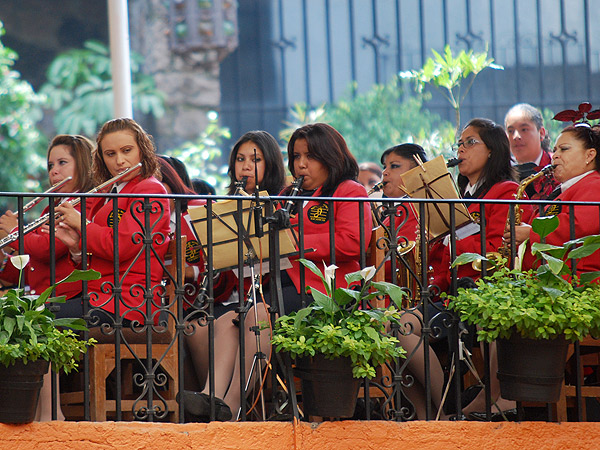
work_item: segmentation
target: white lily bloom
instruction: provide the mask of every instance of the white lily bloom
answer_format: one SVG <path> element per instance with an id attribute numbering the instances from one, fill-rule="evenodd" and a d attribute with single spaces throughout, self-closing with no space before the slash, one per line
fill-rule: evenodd
<path id="1" fill-rule="evenodd" d="M 324 262 L 324 267 L 325 267 L 324 271 L 324 275 L 327 285 L 331 287 L 335 276 L 335 270 L 339 267 L 333 264 L 329 266 L 326 266 Z"/>
<path id="2" fill-rule="evenodd" d="M 24 268 L 28 263 L 30 259 L 30 256 L 26 254 L 23 255 L 11 256 L 10 260 L 14 267 L 15 267 L 19 270 L 23 270 Z"/>
<path id="3" fill-rule="evenodd" d="M 368 281 L 375 276 L 376 270 L 374 266 L 368 266 L 370 267 L 366 267 L 361 270 L 361 275 L 365 281 Z"/>

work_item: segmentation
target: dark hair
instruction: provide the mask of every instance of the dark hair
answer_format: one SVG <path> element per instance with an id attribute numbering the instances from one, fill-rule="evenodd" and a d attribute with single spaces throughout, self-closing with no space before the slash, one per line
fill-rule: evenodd
<path id="1" fill-rule="evenodd" d="M 499 182 L 508 180 L 513 181 L 517 181 L 517 172 L 511 164 L 511 157 L 509 141 L 507 136 L 503 127 L 489 119 L 481 118 L 476 118 L 471 120 L 468 124 L 464 126 L 463 131 L 469 127 L 476 128 L 483 142 L 490 151 L 490 156 L 483 169 L 481 177 L 483 182 L 476 192 L 476 196 L 480 197 L 486 193 L 492 186 Z M 462 195 L 468 184 L 468 178 L 462 175 L 458 175 L 458 185 Z"/>
<path id="2" fill-rule="evenodd" d="M 230 183 L 228 187 L 228 195 L 233 195 L 236 190 L 235 182 L 238 181 L 235 176 L 235 165 L 237 154 L 241 146 L 247 142 L 252 142 L 262 151 L 265 163 L 264 175 L 260 189 L 265 190 L 271 195 L 277 195 L 283 187 L 285 182 L 285 172 L 281 150 L 277 142 L 273 136 L 266 131 L 256 130 L 246 133 L 238 139 L 230 153 L 229 159 L 228 174 L 230 178 Z"/>
<path id="3" fill-rule="evenodd" d="M 214 187 L 209 183 L 202 179 L 196 178 L 192 180 L 193 189 L 197 194 L 204 195 L 216 195 L 216 191 Z"/>
<path id="4" fill-rule="evenodd" d="M 417 156 L 424 162 L 428 161 L 427 157 L 423 148 L 419 145 L 411 143 L 405 143 L 387 149 L 383 153 L 381 157 L 381 164 L 384 165 L 387 158 L 390 153 L 393 153 L 410 161 L 412 167 L 416 167 L 417 164 L 413 156 Z"/>
<path id="5" fill-rule="evenodd" d="M 162 178 L 162 182 L 168 186 L 173 194 L 186 194 L 195 195 L 194 191 L 185 185 L 183 181 L 170 163 L 163 158 L 158 158 L 158 161 Z M 182 211 L 187 210 L 187 200 L 182 200 L 181 205 Z"/>
<path id="6" fill-rule="evenodd" d="M 520 103 L 515 105 L 509 109 L 505 116 L 504 123 L 506 128 L 506 120 L 509 115 L 517 111 L 524 113 L 525 117 L 533 123 L 538 131 L 543 127 L 543 116 L 540 110 L 529 104 L 525 103 Z M 544 151 L 549 151 L 551 143 L 549 133 L 546 133 L 543 140 L 541 142 L 541 146 Z"/>
<path id="7" fill-rule="evenodd" d="M 561 131 L 561 134 L 568 133 L 572 133 L 578 141 L 582 143 L 585 149 L 589 149 L 593 148 L 596 149 L 595 164 L 596 162 L 596 171 L 600 172 L 600 124 L 591 127 L 586 124 L 579 124 L 575 125 L 572 125 L 565 128 Z"/>
<path id="8" fill-rule="evenodd" d="M 93 181 L 90 175 L 91 169 L 92 159 L 91 155 L 94 145 L 87 137 L 80 135 L 70 135 L 62 134 L 54 137 L 48 146 L 47 155 L 47 162 L 54 147 L 61 145 L 68 146 L 70 155 L 74 158 L 75 164 L 75 192 L 86 192 L 93 188 Z"/>
<path id="9" fill-rule="evenodd" d="M 339 184 L 346 180 L 351 180 L 356 181 L 359 171 L 358 164 L 354 156 L 350 152 L 344 139 L 340 133 L 330 125 L 323 123 L 315 123 L 302 126 L 294 131 L 288 143 L 288 167 L 293 176 L 296 177 L 294 169 L 294 145 L 297 140 L 305 139 L 312 158 L 320 162 L 328 169 L 328 177 L 322 187 L 321 196 L 331 196 L 335 191 Z"/>
<path id="10" fill-rule="evenodd" d="M 373 162 L 364 162 L 359 164 L 359 172 L 362 171 L 367 171 L 381 178 L 383 174 L 382 168 L 380 166 Z"/>
<path id="11" fill-rule="evenodd" d="M 176 171 L 178 175 L 181 180 L 188 188 L 193 189 L 191 181 L 185 165 L 181 160 L 172 156 L 162 155 L 157 155 L 162 159 L 171 165 L 172 168 Z"/>
<path id="12" fill-rule="evenodd" d="M 107 121 L 102 127 L 96 138 L 97 146 L 93 154 L 92 170 L 95 181 L 99 184 L 112 178 L 112 174 L 109 171 L 104 161 L 101 143 L 104 137 L 111 133 L 119 131 L 130 131 L 134 136 L 137 144 L 140 150 L 140 157 L 142 164 L 140 175 L 143 179 L 153 176 L 160 177 L 159 170 L 158 161 L 152 136 L 145 132 L 141 126 L 131 118 L 119 118 Z"/>

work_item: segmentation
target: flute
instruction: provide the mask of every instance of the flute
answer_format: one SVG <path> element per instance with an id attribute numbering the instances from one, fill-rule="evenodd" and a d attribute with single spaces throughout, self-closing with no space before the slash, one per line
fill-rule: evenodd
<path id="1" fill-rule="evenodd" d="M 26 204 L 23 208 L 23 213 L 27 212 L 41 202 L 45 197 L 43 196 L 38 196 Z M 42 194 L 52 193 L 56 191 L 65 184 L 73 178 L 69 176 L 61 181 L 55 184 Z"/>
<path id="2" fill-rule="evenodd" d="M 142 166 L 141 162 L 136 165 L 128 169 L 87 192 L 86 194 L 93 194 L 119 181 L 134 171 L 138 170 Z M 38 228 L 48 222 L 50 217 L 50 213 L 46 213 L 38 219 L 24 227 L 23 232 L 24 235 Z M 20 239 L 18 230 L 9 234 L 4 238 L 0 240 L 0 249 Z M 81 200 L 81 196 L 68 203 L 70 203 L 74 206 L 79 204 Z M 55 214 L 55 218 L 59 215 Z"/>

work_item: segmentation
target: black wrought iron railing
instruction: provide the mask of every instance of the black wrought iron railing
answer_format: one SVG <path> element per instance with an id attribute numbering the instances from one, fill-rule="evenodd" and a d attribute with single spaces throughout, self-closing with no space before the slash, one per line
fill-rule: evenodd
<path id="1" fill-rule="evenodd" d="M 231 409 L 235 419 L 252 420 L 303 415 L 294 394 L 296 389 L 289 359 L 272 351 L 268 343 L 269 326 L 286 306 L 286 290 L 280 238 L 281 222 L 273 218 L 279 201 L 289 197 L 261 198 L 258 206 L 252 198 L 217 196 L 172 196 L 160 198 L 138 198 L 130 205 L 138 225 L 127 237 L 119 233 L 119 219 L 112 222 L 114 237 L 112 242 L 91 244 L 86 227 L 90 211 L 82 200 L 81 267 L 98 267 L 95 254 L 88 249 L 100 244 L 115 250 L 111 267 L 98 291 L 83 282 L 81 288 L 84 315 L 91 327 L 84 335 L 99 340 L 81 363 L 80 372 L 53 384 L 54 415 L 58 415 L 59 400 L 67 419 L 172 421 L 199 420 L 186 414 L 187 395 L 177 395 L 184 390 L 205 391 L 210 406 L 208 420 L 224 419 L 218 396 L 229 398 L 237 391 L 239 406 Z M 407 292 L 403 324 L 390 328 L 408 351 L 406 359 L 388 362 L 374 379 L 365 381 L 356 418 L 392 420 L 436 419 L 440 402 L 444 403 L 444 415 L 459 414 L 468 382 L 463 361 L 465 340 L 470 348 L 476 348 L 473 329 L 466 327 L 438 301 L 438 288 L 430 284 L 428 245 L 426 220 L 418 220 L 417 242 L 407 239 L 402 231 L 408 219 L 408 200 L 399 198 L 394 204 L 375 207 L 388 230 L 372 239 L 371 218 L 365 216 L 364 204 L 382 201 L 362 198 L 323 198 L 325 231 L 331 257 L 325 264 L 340 264 L 353 258 L 360 268 L 379 260 L 379 271 L 385 271 L 387 259 L 390 269 L 386 279 L 402 286 Z M 345 237 L 336 231 L 335 206 L 341 202 L 350 203 L 356 212 L 357 254 L 352 257 L 340 246 Z M 450 247 L 456 243 L 456 208 L 458 203 L 480 202 L 480 220 L 485 223 L 486 206 L 516 203 L 512 201 L 446 200 L 437 202 L 438 208 L 449 208 Z M 56 254 L 54 203 L 59 194 L 46 194 L 44 203 L 50 209 L 48 258 L 51 284 L 55 281 Z M 25 253 L 28 245 L 22 208 L 31 194 L 1 193 L 13 199 L 20 210 L 19 237 L 9 244 L 19 253 Z M 310 225 L 300 218 L 297 229 L 299 256 L 311 259 Z M 171 213 L 164 208 L 164 198 L 171 198 L 174 211 L 170 232 L 157 230 L 158 218 Z M 486 386 L 490 386 L 489 347 L 483 346 L 479 377 Z M 572 213 L 578 208 L 596 208 L 600 218 L 600 203 L 559 202 Z M 577 388 L 575 418 L 582 421 L 582 377 L 576 376 Z M 104 197 L 113 204 L 113 217 L 121 217 L 115 194 L 87 194 L 81 198 Z M 111 301 L 116 307 L 100 327 L 94 313 L 105 309 Z M 428 200 L 410 199 L 411 207 L 424 219 Z M 420 382 L 426 404 L 417 406 L 410 394 Z M 455 293 L 458 285 L 457 270 L 448 268 L 450 275 L 449 293 Z M 543 420 L 556 420 L 551 405 L 543 406 Z M 156 284 L 150 275 L 158 263 L 164 276 Z M 257 289 L 236 274 L 251 272 Z M 302 301 L 306 305 L 305 274 L 300 276 Z M 438 363 L 444 374 L 442 381 L 431 375 Z M 481 254 L 485 256 L 485 227 L 481 227 Z M 225 314 L 217 318 L 214 311 L 224 308 L 222 301 L 230 304 Z M 263 295 L 271 303 L 268 314 L 260 305 Z M 184 216 L 183 202 L 193 200 L 188 216 Z M 234 337 L 229 346 L 223 343 L 232 336 L 223 331 L 223 322 Z M 230 200 L 231 208 L 224 212 L 222 200 Z M 5 286 L 11 283 L 3 271 L 0 276 Z M 132 248 L 123 259 L 123 246 Z M 577 224 L 571 220 L 572 237 Z M 227 359 L 227 370 L 223 372 L 223 359 Z M 579 346 L 575 346 L 575 356 L 579 358 Z M 295 197 L 299 203 L 310 198 Z M 197 263 L 201 252 L 204 263 Z M 135 274 L 142 265 L 145 271 Z M 119 198 L 133 197 L 123 193 Z M 519 404 L 521 417 L 525 410 Z"/>

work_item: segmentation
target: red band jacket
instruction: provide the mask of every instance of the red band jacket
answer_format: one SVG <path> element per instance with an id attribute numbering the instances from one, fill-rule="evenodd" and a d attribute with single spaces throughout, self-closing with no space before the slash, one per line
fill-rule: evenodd
<path id="1" fill-rule="evenodd" d="M 398 241 L 398 244 L 409 244 L 404 241 L 415 242 L 419 229 L 419 223 L 415 209 L 415 204 L 413 203 L 405 202 L 397 205 L 394 220 L 394 227 L 397 231 L 396 233 Z M 391 268 L 391 261 L 387 260 L 385 264 L 386 281 L 392 281 Z M 383 219 L 383 223 L 386 227 L 390 227 L 391 219 L 388 215 Z M 402 264 L 399 260 L 396 265 L 397 269 Z M 411 262 L 411 257 L 406 259 Z"/>
<path id="2" fill-rule="evenodd" d="M 38 295 L 51 285 L 50 270 L 52 262 L 50 252 L 50 234 L 41 232 L 41 227 L 26 234 L 23 239 L 24 252 L 30 256 L 30 261 L 24 272 L 26 280 L 30 287 L 32 295 Z M 59 240 L 55 238 L 55 282 L 62 280 L 72 272 L 73 268 L 67 247 Z M 81 283 L 74 282 L 61 284 L 56 287 L 56 296 L 65 295 L 68 299 L 76 296 L 82 292 Z M 2 273 L 2 278 L 17 285 L 19 277 L 19 271 L 8 261 Z M 42 216 L 48 213 L 49 208 L 47 206 L 42 213 Z M 80 208 L 78 204 L 75 208 L 79 212 Z M 18 243 L 14 243 L 14 247 L 18 247 Z M 16 227 L 14 231 L 19 231 Z"/>
<path id="3" fill-rule="evenodd" d="M 31 294 L 38 295 L 51 285 L 50 278 L 50 267 L 52 263 L 50 253 L 50 234 L 41 232 L 41 227 L 24 235 L 24 249 L 25 253 L 30 255 L 30 262 L 27 271 L 27 280 L 31 290 Z M 60 281 L 69 275 L 73 269 L 70 259 L 68 248 L 59 240 L 55 238 L 55 281 Z M 56 295 L 64 295 L 68 298 L 74 297 L 81 293 L 82 289 L 81 281 L 80 282 L 64 283 L 56 287 Z M 48 207 L 47 206 L 41 215 L 48 213 Z M 80 205 L 76 205 L 75 209 L 80 211 Z"/>
<path id="4" fill-rule="evenodd" d="M 509 212 L 509 204 L 485 204 L 486 234 L 486 245 L 485 252 L 496 252 L 502 245 L 502 240 Z M 430 265 L 433 269 L 433 275 L 430 279 L 430 283 L 438 286 L 441 291 L 447 291 L 450 285 L 450 249 L 440 241 L 433 244 L 430 249 Z M 514 200 L 519 184 L 512 181 L 503 181 L 492 186 L 490 190 L 483 195 L 482 200 L 493 199 L 503 199 Z M 482 253 L 481 233 L 477 233 L 456 241 L 456 256 L 465 253 Z M 469 277 L 477 280 L 480 276 L 480 272 L 474 270 L 470 264 L 465 264 L 458 267 L 458 278 Z M 468 205 L 468 209 L 474 220 L 478 223 L 481 213 L 481 203 L 473 202 Z M 522 222 L 529 222 L 532 215 L 532 209 L 530 205 L 521 205 L 522 213 L 521 218 Z"/>
<path id="5" fill-rule="evenodd" d="M 333 214 L 335 226 L 335 265 L 339 267 L 336 271 L 336 286 L 341 287 L 346 287 L 345 274 L 360 270 L 360 233 L 359 212 L 360 204 L 355 202 L 341 202 L 333 202 Z M 329 224 L 328 213 L 328 202 L 323 203 L 315 200 L 306 202 L 302 208 L 303 222 L 304 248 L 316 250 L 305 254 L 305 258 L 314 262 L 323 271 L 323 263 L 331 265 Z M 365 188 L 357 182 L 346 180 L 339 185 L 331 197 L 348 197 L 354 198 L 367 197 Z M 366 253 L 372 230 L 372 215 L 369 202 L 363 202 L 364 249 Z M 300 265 L 296 258 L 291 258 L 293 267 L 286 270 L 299 294 L 301 289 L 300 280 Z M 323 292 L 322 280 L 309 270 L 305 270 L 305 280 L 306 286 L 311 286 Z M 297 214 L 289 220 L 293 226 L 299 222 Z M 321 187 L 312 195 L 316 198 L 321 194 Z"/>
<path id="6" fill-rule="evenodd" d="M 145 315 L 146 308 L 143 290 L 146 286 L 146 253 L 142 242 L 145 223 L 142 197 L 138 198 L 118 198 L 118 251 L 119 273 L 117 279 L 120 284 L 122 301 L 119 305 L 119 314 L 123 315 L 126 310 L 137 308 Z M 89 255 L 89 268 L 99 271 L 102 275 L 100 279 L 88 282 L 88 291 L 90 295 L 90 303 L 111 313 L 115 312 L 113 287 L 115 282 L 114 269 L 114 254 L 113 238 L 114 232 L 113 201 L 97 197 L 88 199 L 88 216 L 92 220 L 87 225 L 87 251 Z M 170 228 L 170 216 L 168 199 L 149 199 L 152 206 L 149 216 L 150 232 L 154 235 L 152 246 L 154 250 L 150 254 L 150 289 L 160 284 L 163 277 L 163 269 L 158 258 L 164 259 L 167 247 Z M 166 190 L 154 176 L 144 179 L 137 177 L 124 186 L 119 194 L 166 194 Z M 150 310 L 155 312 L 160 304 L 159 289 L 155 289 Z M 128 312 L 124 318 L 142 320 L 142 315 L 135 312 Z M 110 283 L 103 290 L 101 286 L 106 282 Z"/>
<path id="7" fill-rule="evenodd" d="M 555 201 L 591 201 L 596 202 L 600 201 L 600 173 L 594 171 L 580 180 L 560 194 Z M 573 205 L 574 223 L 574 239 L 600 233 L 600 213 L 599 206 Z M 545 238 L 546 244 L 561 245 L 571 239 L 570 222 L 570 209 L 568 205 L 546 205 L 545 215 L 556 215 L 559 219 L 559 227 Z M 577 273 L 596 271 L 600 270 L 600 258 L 597 252 L 577 262 Z M 527 250 L 524 261 L 524 268 L 532 268 L 535 258 Z M 530 235 L 530 242 L 540 242 L 539 236 L 531 230 Z"/>

